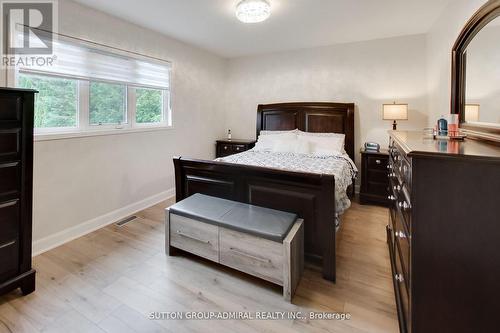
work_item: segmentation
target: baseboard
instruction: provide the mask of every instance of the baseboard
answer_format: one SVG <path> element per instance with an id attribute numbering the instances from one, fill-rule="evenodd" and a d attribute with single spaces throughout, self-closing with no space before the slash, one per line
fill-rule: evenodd
<path id="1" fill-rule="evenodd" d="M 95 218 L 79 224 L 75 226 L 61 231 L 57 233 L 35 241 L 33 243 L 33 256 L 35 256 L 59 246 L 113 223 L 165 200 L 169 199 L 175 195 L 175 189 L 171 189 L 126 206 L 111 212 Z"/>

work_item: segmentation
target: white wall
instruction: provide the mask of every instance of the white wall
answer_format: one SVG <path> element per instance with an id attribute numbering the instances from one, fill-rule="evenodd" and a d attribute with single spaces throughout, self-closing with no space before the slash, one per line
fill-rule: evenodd
<path id="1" fill-rule="evenodd" d="M 487 0 L 456 0 L 451 2 L 438 19 L 427 35 L 427 62 L 428 84 L 428 93 L 429 125 L 433 126 L 441 114 L 450 114 L 451 64 L 451 50 L 461 30 L 469 19 Z"/>
<path id="2" fill-rule="evenodd" d="M 255 137 L 256 110 L 259 103 L 303 101 L 319 101 L 352 102 L 356 103 L 355 118 L 355 141 L 357 150 L 367 141 L 375 141 L 386 147 L 388 141 L 387 130 L 392 129 L 391 122 L 382 120 L 382 104 L 395 101 L 409 103 L 409 121 L 399 121 L 399 129 L 408 129 L 423 128 L 427 123 L 426 39 L 425 35 L 410 36 L 346 44 L 233 59 L 229 61 L 229 66 L 226 102 L 226 127 L 231 129 L 234 137 L 251 138 Z M 356 158 L 359 166 L 359 153 Z"/>
<path id="3" fill-rule="evenodd" d="M 201 158 L 214 158 L 214 140 L 223 134 L 223 113 L 217 96 L 221 93 L 225 78 L 226 60 L 209 53 L 175 40 L 69 1 L 59 0 L 59 29 L 61 33 L 168 60 L 173 62 L 172 92 L 173 124 L 175 129 L 156 132 L 146 132 L 118 135 L 36 142 L 34 156 L 34 230 L 35 252 L 73 236 L 89 227 L 97 226 L 108 218 L 115 218 L 125 212 L 124 207 L 141 207 L 134 205 L 148 198 L 157 201 L 169 194 L 174 187 L 172 156 L 181 154 Z"/>

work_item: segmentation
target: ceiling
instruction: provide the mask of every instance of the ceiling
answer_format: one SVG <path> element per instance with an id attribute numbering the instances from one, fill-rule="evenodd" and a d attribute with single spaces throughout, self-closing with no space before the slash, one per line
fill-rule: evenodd
<path id="1" fill-rule="evenodd" d="M 267 21 L 255 24 L 245 24 L 238 21 L 235 16 L 235 8 L 237 0 L 75 0 L 80 3 L 100 10 L 123 19 L 208 50 L 227 58 L 305 48 L 423 33 L 427 32 L 451 0 L 270 0 L 272 13 Z"/>

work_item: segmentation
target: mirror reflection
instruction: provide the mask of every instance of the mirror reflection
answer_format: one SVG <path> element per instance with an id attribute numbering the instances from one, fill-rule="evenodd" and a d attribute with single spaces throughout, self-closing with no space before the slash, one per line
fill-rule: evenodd
<path id="1" fill-rule="evenodd" d="M 465 111 L 465 122 L 478 122 L 496 126 L 500 124 L 500 21 L 500 16 L 489 23 L 476 35 L 467 48 L 466 53 L 466 81 L 465 98 L 466 102 Z"/>

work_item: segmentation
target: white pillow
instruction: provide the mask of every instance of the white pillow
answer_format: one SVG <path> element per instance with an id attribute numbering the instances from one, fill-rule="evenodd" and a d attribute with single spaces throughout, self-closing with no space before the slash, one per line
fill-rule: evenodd
<path id="1" fill-rule="evenodd" d="M 273 151 L 274 146 L 277 141 L 284 141 L 297 140 L 297 136 L 295 133 L 285 132 L 283 133 L 271 135 L 260 135 L 257 142 L 256 143 L 254 149 L 256 151 Z"/>
<path id="2" fill-rule="evenodd" d="M 310 150 L 313 155 L 322 156 L 333 156 L 342 155 L 344 152 L 345 135 L 341 134 L 339 135 L 331 136 L 327 135 L 323 136 L 313 135 L 298 135 L 299 141 L 308 141 L 310 145 Z"/>
<path id="3" fill-rule="evenodd" d="M 274 131 L 268 130 L 264 130 L 260 131 L 260 135 L 266 135 L 264 136 L 271 135 L 282 134 L 289 133 L 298 134 L 296 133 L 300 130 L 296 129 L 293 129 L 295 130 L 286 130 L 288 131 L 280 130 L 272 130 Z"/>

